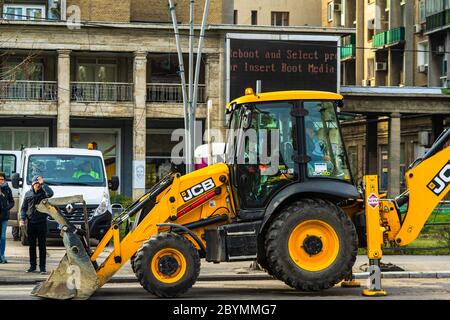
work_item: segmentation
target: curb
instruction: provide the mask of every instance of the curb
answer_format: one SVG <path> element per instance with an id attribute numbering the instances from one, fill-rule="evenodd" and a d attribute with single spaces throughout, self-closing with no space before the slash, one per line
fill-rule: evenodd
<path id="1" fill-rule="evenodd" d="M 225 274 L 199 275 L 198 281 L 208 282 L 217 281 L 254 281 L 273 280 L 274 278 L 264 273 L 255 273 L 251 274 Z M 435 272 L 382 272 L 382 279 L 450 279 L 450 271 L 439 271 Z M 37 279 L 20 279 L 0 278 L 0 285 L 33 285 L 45 281 L 47 278 Z M 133 283 L 138 281 L 133 274 L 129 276 L 121 276 L 113 277 L 108 283 Z M 354 273 L 354 279 L 359 280 L 363 279 L 364 280 L 370 277 L 368 271 L 363 273 Z"/>

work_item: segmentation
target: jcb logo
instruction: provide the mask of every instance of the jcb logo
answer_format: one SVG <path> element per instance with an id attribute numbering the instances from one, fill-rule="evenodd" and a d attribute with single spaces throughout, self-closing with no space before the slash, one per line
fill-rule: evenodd
<path id="1" fill-rule="evenodd" d="M 210 178 L 206 180 L 180 193 L 182 197 L 185 202 L 186 202 L 212 189 L 216 186 L 213 180 L 213 179 Z"/>
<path id="2" fill-rule="evenodd" d="M 438 196 L 443 192 L 450 183 L 450 160 L 440 171 L 427 186 L 432 192 Z"/>

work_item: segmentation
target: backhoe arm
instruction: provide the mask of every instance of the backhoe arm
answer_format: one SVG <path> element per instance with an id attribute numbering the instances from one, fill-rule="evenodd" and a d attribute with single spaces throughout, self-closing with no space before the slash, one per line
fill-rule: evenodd
<path id="1" fill-rule="evenodd" d="M 438 204 L 447 194 L 450 190 L 450 147 L 448 147 L 425 160 L 412 169 L 407 172 L 405 178 L 407 188 L 409 192 L 408 207 L 405 217 L 402 222 L 402 226 L 395 238 L 396 243 L 402 246 L 406 246 L 415 240 L 420 233 L 429 217 Z"/>

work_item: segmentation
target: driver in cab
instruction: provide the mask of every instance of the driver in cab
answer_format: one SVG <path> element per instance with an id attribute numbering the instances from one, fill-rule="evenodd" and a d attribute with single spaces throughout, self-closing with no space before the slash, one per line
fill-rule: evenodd
<path id="1" fill-rule="evenodd" d="M 80 178 L 85 176 L 89 176 L 95 179 L 100 179 L 100 177 L 99 173 L 94 170 L 93 169 L 91 164 L 89 161 L 85 161 L 77 171 L 75 171 L 72 177 L 72 178 L 76 179 L 80 179 Z"/>

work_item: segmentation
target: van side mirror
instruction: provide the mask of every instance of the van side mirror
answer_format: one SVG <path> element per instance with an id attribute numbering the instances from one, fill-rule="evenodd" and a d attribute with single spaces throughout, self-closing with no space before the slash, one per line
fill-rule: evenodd
<path id="1" fill-rule="evenodd" d="M 119 179 L 117 176 L 114 176 L 110 178 L 112 179 L 108 181 L 108 186 L 111 191 L 117 191 L 118 189 L 120 184 Z"/>
<path id="2" fill-rule="evenodd" d="M 20 173 L 14 173 L 11 178 L 12 187 L 15 189 L 18 189 L 22 187 L 23 183 L 22 184 L 23 180 L 24 179 L 20 178 Z"/>

